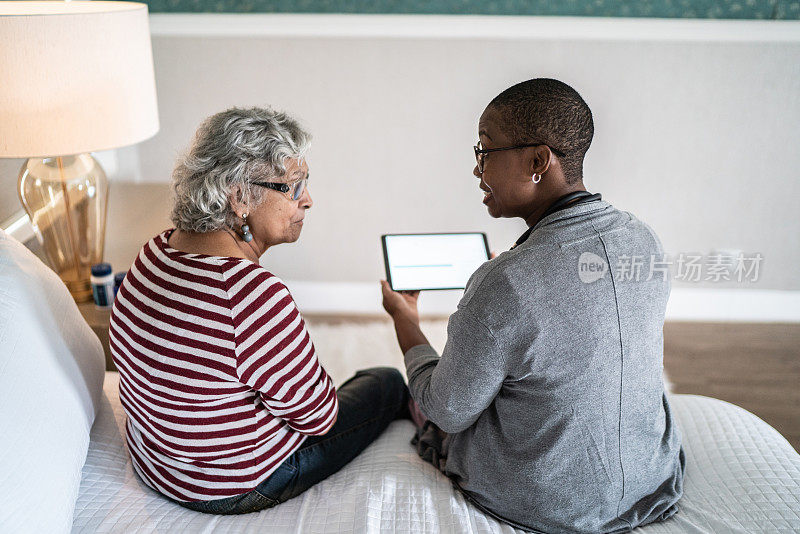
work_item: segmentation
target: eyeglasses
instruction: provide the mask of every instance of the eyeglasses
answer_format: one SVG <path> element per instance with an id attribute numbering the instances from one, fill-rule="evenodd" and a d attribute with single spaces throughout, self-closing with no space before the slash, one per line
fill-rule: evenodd
<path id="1" fill-rule="evenodd" d="M 291 200 L 296 201 L 301 198 L 306 187 L 308 179 L 308 174 L 304 177 L 289 183 L 266 182 L 260 181 L 256 182 L 252 182 L 253 184 L 272 189 L 280 192 L 286 195 Z"/>
<path id="2" fill-rule="evenodd" d="M 548 146 L 552 152 L 561 157 L 566 155 L 561 151 L 543 143 L 517 145 L 508 147 L 495 148 L 487 149 L 483 148 L 481 142 L 479 141 L 474 147 L 475 157 L 476 159 L 479 173 L 483 175 L 485 155 L 490 152 L 510 150 L 538 146 Z"/>

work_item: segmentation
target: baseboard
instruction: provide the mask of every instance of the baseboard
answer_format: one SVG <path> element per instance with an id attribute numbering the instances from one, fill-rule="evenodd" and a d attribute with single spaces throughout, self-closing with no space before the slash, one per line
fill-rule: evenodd
<path id="1" fill-rule="evenodd" d="M 666 311 L 666 319 L 673 321 L 718 322 L 761 322 L 800 323 L 800 291 L 778 290 L 692 288 L 673 287 Z M 287 285 L 301 310 L 306 314 L 333 316 L 384 316 L 379 283 L 286 281 Z M 427 317 L 447 317 L 455 310 L 463 291 L 427 291 L 420 300 L 420 314 Z M 35 236 L 24 212 L 20 212 L 2 223 L 1 228 L 20 241 L 25 242 Z"/>
<path id="2" fill-rule="evenodd" d="M 800 291 L 778 290 L 687 288 L 673 288 L 666 312 L 666 320 L 709 322 L 745 322 L 762 323 L 766 322 L 789 323 L 800 323 Z"/>
<path id="3" fill-rule="evenodd" d="M 691 288 L 673 288 L 666 312 L 666 319 L 672 321 L 719 322 L 750 322 L 757 323 L 770 322 L 793 323 L 800 322 L 800 291 Z M 334 316 L 384 316 L 379 283 L 349 283 L 285 281 L 303 314 Z M 428 291 L 420 298 L 420 314 L 427 317 L 449 316 L 455 309 L 463 291 Z"/>

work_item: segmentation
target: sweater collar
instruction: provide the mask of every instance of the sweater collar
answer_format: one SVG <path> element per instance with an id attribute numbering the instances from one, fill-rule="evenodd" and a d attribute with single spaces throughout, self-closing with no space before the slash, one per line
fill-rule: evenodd
<path id="1" fill-rule="evenodd" d="M 522 234 L 511 248 L 513 249 L 525 242 L 529 237 L 533 231 L 542 226 L 547 225 L 559 220 L 591 212 L 605 207 L 609 205 L 607 202 L 603 201 L 601 193 L 594 194 L 579 199 L 579 200 L 557 208 L 551 213 L 540 219 L 534 226 L 530 227 Z M 556 204 L 563 196 L 555 200 L 552 204 Z"/>

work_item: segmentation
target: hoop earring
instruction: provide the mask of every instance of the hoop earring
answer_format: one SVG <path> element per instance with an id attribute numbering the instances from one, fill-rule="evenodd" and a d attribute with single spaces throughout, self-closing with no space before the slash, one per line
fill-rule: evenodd
<path id="1" fill-rule="evenodd" d="M 246 221 L 247 214 L 246 213 L 241 216 L 244 224 L 241 225 L 242 239 L 246 242 L 252 242 L 253 236 L 250 232 L 249 226 Z"/>
<path id="2" fill-rule="evenodd" d="M 541 175 L 534 173 L 532 179 L 533 183 L 535 183 L 535 184 L 540 182 L 542 177 Z"/>

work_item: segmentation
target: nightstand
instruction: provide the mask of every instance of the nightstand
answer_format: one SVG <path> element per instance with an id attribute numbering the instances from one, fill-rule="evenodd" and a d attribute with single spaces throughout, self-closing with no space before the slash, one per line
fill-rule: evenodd
<path id="1" fill-rule="evenodd" d="M 109 347 L 109 334 L 108 336 L 111 309 L 100 309 L 95 306 L 94 302 L 79 303 L 78 307 L 83 317 L 101 341 L 105 355 L 105 367 L 107 371 L 117 371 L 112 359 Z"/>

